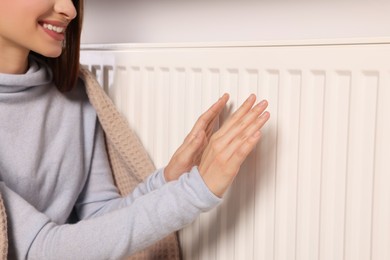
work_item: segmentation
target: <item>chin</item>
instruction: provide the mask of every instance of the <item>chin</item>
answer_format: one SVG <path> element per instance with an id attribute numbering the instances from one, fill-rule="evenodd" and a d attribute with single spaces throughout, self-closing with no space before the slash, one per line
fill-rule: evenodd
<path id="1" fill-rule="evenodd" d="M 59 57 L 62 53 L 62 47 L 61 50 L 57 51 L 47 52 L 44 54 L 43 55 L 49 58 L 55 58 Z"/>
<path id="2" fill-rule="evenodd" d="M 56 47 L 47 48 L 43 50 L 42 49 L 34 51 L 37 53 L 38 53 L 43 56 L 49 58 L 55 58 L 59 57 L 62 53 L 63 49 L 62 50 L 62 46 L 54 46 Z"/>

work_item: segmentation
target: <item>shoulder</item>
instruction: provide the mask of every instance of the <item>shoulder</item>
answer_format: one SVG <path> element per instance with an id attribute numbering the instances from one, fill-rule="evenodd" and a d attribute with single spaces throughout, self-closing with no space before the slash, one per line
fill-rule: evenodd
<path id="1" fill-rule="evenodd" d="M 86 87 L 84 81 L 80 78 L 78 78 L 78 79 L 75 86 L 74 85 L 73 89 L 67 92 L 63 93 L 68 100 L 74 102 L 80 102 L 85 103 L 83 102 L 89 103 L 88 96 L 86 92 Z"/>

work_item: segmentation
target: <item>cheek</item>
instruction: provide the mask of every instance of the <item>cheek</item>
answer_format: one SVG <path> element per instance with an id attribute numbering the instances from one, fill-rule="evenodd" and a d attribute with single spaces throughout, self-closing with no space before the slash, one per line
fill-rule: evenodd
<path id="1" fill-rule="evenodd" d="M 37 24 L 37 18 L 34 14 L 33 10 L 28 9 L 24 7 L 19 7 L 19 5 L 12 5 L 12 3 L 9 7 L 5 7 L 1 0 L 0 1 L 0 28 L 2 31 L 6 29 L 11 32 L 13 32 L 17 34 L 31 29 L 32 28 L 36 28 Z"/>

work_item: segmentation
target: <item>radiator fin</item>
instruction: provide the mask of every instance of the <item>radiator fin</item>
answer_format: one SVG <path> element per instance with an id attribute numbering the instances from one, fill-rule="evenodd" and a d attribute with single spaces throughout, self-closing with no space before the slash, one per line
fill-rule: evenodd
<path id="1" fill-rule="evenodd" d="M 343 260 L 390 259 L 390 44 L 363 45 L 223 47 L 139 48 L 111 51 L 107 49 L 82 50 L 82 63 L 93 71 L 105 89 L 140 137 L 157 167 L 163 167 L 190 130 L 198 116 L 226 91 L 232 96 L 219 121 L 220 125 L 251 92 L 269 101 L 270 120 L 262 131 L 263 139 L 242 166 L 239 175 L 227 193 L 221 206 L 202 215 L 179 233 L 184 259 L 210 259 L 227 260 L 256 259 Z"/>

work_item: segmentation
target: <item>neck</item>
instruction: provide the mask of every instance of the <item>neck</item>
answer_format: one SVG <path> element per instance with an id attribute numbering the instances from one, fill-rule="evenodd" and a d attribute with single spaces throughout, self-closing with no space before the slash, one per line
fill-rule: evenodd
<path id="1" fill-rule="evenodd" d="M 0 57 L 0 73 L 9 74 L 23 74 L 27 71 L 28 67 L 28 56 L 29 52 L 27 50 L 23 52 L 19 50 L 19 51 L 11 49 L 1 48 Z"/>

